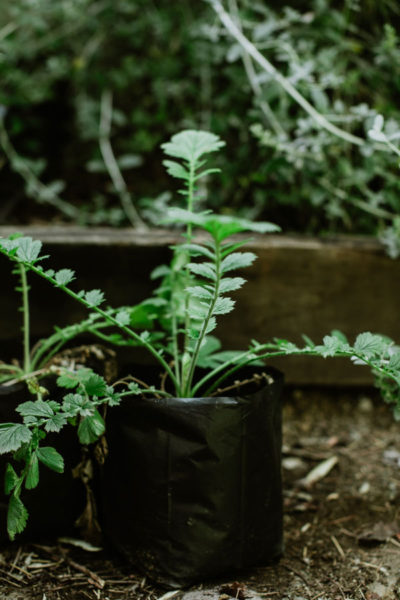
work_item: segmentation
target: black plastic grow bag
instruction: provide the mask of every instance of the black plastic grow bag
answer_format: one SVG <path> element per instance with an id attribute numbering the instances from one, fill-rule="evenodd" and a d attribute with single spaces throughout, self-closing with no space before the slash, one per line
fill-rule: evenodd
<path id="1" fill-rule="evenodd" d="M 40 465 L 39 486 L 32 490 L 23 490 L 21 498 L 28 510 L 29 516 L 26 528 L 17 539 L 30 540 L 36 540 L 50 536 L 73 534 L 75 521 L 82 512 L 85 506 L 86 495 L 84 485 L 72 476 L 72 470 L 81 460 L 81 449 L 76 432 L 72 427 L 66 427 L 59 433 L 48 434 L 42 445 L 54 447 L 64 457 L 64 473 L 60 474 L 50 470 L 45 465 Z M 15 410 L 18 405 L 33 398 L 23 383 L 12 386 L 0 386 L 0 422 L 17 422 L 21 420 L 19 415 Z M 4 492 L 4 476 L 7 462 L 10 462 L 11 455 L 0 455 L 0 544 L 8 541 L 6 526 L 8 499 Z M 11 463 L 18 468 L 22 463 Z M 51 397 L 57 399 L 54 390 Z"/>
<path id="2" fill-rule="evenodd" d="M 169 587 L 179 587 L 249 567 L 265 564 L 282 554 L 281 417 L 281 392 L 284 377 L 275 370 L 267 369 L 272 381 L 254 394 L 241 397 L 142 399 L 131 398 L 110 412 L 107 421 L 109 451 L 103 475 L 103 526 L 110 543 L 151 579 Z"/>

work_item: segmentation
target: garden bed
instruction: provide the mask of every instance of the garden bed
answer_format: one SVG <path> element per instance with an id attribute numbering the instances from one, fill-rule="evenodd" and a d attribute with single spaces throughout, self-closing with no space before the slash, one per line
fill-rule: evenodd
<path id="1" fill-rule="evenodd" d="M 394 600 L 400 597 L 400 455 L 398 449 L 398 427 L 388 410 L 370 389 L 345 390 L 297 389 L 292 388 L 285 391 L 284 426 L 284 441 L 285 555 L 278 564 L 227 577 L 223 580 L 196 586 L 173 597 L 177 600 L 281 599 L 334 600 Z M 53 540 L 43 540 L 37 545 L 21 545 L 17 542 L 0 550 L 0 597 L 10 600 L 129 600 L 157 600 L 165 594 L 165 590 L 157 588 L 117 558 L 104 551 L 90 553 L 66 543 L 58 543 Z M 308 486 L 305 480 L 313 468 L 328 460 L 335 465 L 321 479 Z"/>
<path id="2" fill-rule="evenodd" d="M 257 253 L 258 259 L 246 273 L 248 284 L 236 294 L 237 310 L 221 319 L 217 333 L 227 348 L 239 349 L 246 347 L 252 338 L 262 341 L 277 337 L 300 342 L 302 332 L 317 342 L 333 329 L 341 329 L 352 341 L 360 331 L 370 331 L 386 335 L 396 340 L 400 340 L 400 323 L 398 319 L 398 299 L 400 295 L 400 262 L 389 259 L 380 244 L 371 238 L 315 238 L 269 235 L 255 238 L 248 246 Z M 113 306 L 139 302 L 148 296 L 154 283 L 148 280 L 148 273 L 159 264 L 167 261 L 169 256 L 168 246 L 179 240 L 179 234 L 164 230 L 153 230 L 141 234 L 131 229 L 52 227 L 19 227 L 22 233 L 42 240 L 51 256 L 51 266 L 76 268 L 81 288 L 102 288 Z M 294 357 L 272 363 L 285 372 L 287 382 L 300 385 L 315 384 L 364 385 L 371 382 L 369 371 L 339 359 L 327 361 Z M 84 309 L 44 282 L 36 279 L 32 291 L 32 335 L 37 338 L 48 334 L 50 326 L 71 323 L 85 315 Z M 11 358 L 18 353 L 15 333 L 19 328 L 19 313 L 14 309 L 18 296 L 13 291 L 15 284 L 8 261 L 0 257 L 0 274 L 2 279 L 0 344 L 6 345 Z M 0 227 L 0 236 L 7 236 L 15 230 L 10 227 Z M 125 352 L 123 360 L 131 360 Z"/>

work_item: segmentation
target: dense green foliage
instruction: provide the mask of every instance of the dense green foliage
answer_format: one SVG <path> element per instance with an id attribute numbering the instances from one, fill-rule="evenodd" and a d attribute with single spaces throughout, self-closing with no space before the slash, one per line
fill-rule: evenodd
<path id="1" fill-rule="evenodd" d="M 400 21 L 398 3 L 319 0 L 282 5 L 244 0 L 225 0 L 224 5 L 235 23 L 296 90 L 330 123 L 366 142 L 355 145 L 325 130 L 298 104 L 274 77 L 249 58 L 218 17 L 211 2 L 126 0 L 42 0 L 36 3 L 16 0 L 1 13 L 0 54 L 1 102 L 7 111 L 1 122 L 0 142 L 6 155 L 3 165 L 3 198 L 0 219 L 4 222 L 30 213 L 31 218 L 56 217 L 91 222 L 122 224 L 137 221 L 137 207 L 147 222 L 168 203 L 166 178 L 159 166 L 159 143 L 181 127 L 208 128 L 228 141 L 228 152 L 220 160 L 223 185 L 215 187 L 211 181 L 210 207 L 247 217 L 272 218 L 286 230 L 382 232 L 396 254 L 396 215 L 399 211 L 399 182 L 393 157 L 387 152 L 374 150 L 366 135 L 377 113 L 384 114 L 387 134 L 396 137 L 400 120 L 397 98 L 400 86 L 400 47 L 396 29 Z M 26 204 L 22 181 L 29 196 L 52 208 Z"/>

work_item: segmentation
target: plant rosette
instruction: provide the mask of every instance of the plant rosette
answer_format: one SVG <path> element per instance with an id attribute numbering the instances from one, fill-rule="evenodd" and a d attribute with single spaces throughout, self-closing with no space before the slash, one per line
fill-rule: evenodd
<path id="1" fill-rule="evenodd" d="M 268 359 L 275 356 L 306 355 L 324 357 L 347 357 L 357 364 L 370 366 L 386 402 L 393 404 L 395 418 L 400 418 L 399 386 L 400 382 L 400 352 L 392 340 L 370 332 L 360 333 L 352 346 L 342 333 L 334 331 L 318 345 L 305 336 L 302 348 L 286 340 L 276 339 L 266 343 L 252 340 L 248 349 L 241 351 L 223 351 L 214 331 L 220 317 L 232 311 L 235 303 L 230 296 L 246 282 L 240 271 L 252 264 L 256 257 L 253 253 L 242 249 L 248 240 L 237 234 L 277 232 L 279 227 L 269 222 L 255 223 L 246 219 L 217 215 L 201 209 L 202 198 L 198 191 L 205 189 L 206 177 L 219 170 L 206 167 L 206 156 L 219 150 L 225 144 L 216 136 L 208 132 L 188 130 L 176 135 L 162 147 L 168 159 L 163 162 L 170 174 L 184 183 L 180 192 L 184 199 L 183 205 L 169 209 L 165 222 L 184 226 L 183 242 L 173 248 L 171 264 L 158 267 L 150 276 L 160 282 L 152 296 L 134 307 L 112 309 L 106 306 L 103 292 L 99 289 L 74 291 L 70 285 L 76 276 L 71 269 L 45 270 L 41 263 L 41 243 L 28 238 L 0 239 L 0 251 L 27 271 L 32 271 L 82 304 L 100 321 L 112 328 L 94 331 L 102 340 L 112 343 L 137 345 L 148 351 L 162 372 L 161 382 L 153 386 L 141 381 L 139 372 L 113 386 L 85 387 L 85 381 L 74 375 L 74 384 L 79 392 L 80 402 L 67 404 L 64 411 L 73 410 L 73 416 L 65 415 L 66 420 L 85 416 L 82 392 L 96 404 L 119 404 L 123 396 L 133 395 L 154 399 L 143 405 L 182 405 L 182 416 L 191 402 L 198 407 L 197 400 L 215 398 L 215 407 L 221 398 L 242 397 L 239 372 L 247 367 L 257 370 Z M 166 514 L 153 514 L 154 522 L 161 522 L 160 537 L 178 561 L 174 551 L 180 547 L 182 559 L 190 550 L 173 537 L 172 529 L 165 526 L 173 523 L 174 492 L 180 487 L 190 496 L 190 483 L 178 475 L 166 487 L 165 505 L 170 507 Z M 198 440 L 195 429 L 197 413 L 193 410 L 193 429 L 186 432 L 186 443 L 195 445 Z M 104 430 L 104 423 L 92 415 L 89 430 L 97 435 Z M 120 455 L 114 454 L 113 460 L 125 465 L 130 452 L 122 448 Z M 190 455 L 189 464 L 201 466 L 201 443 L 198 454 Z M 155 547 L 146 547 L 147 540 L 142 551 L 148 556 L 153 553 L 153 565 L 158 557 Z M 172 573 L 158 574 L 157 579 L 175 579 Z M 257 378 L 245 376 L 246 385 L 257 384 Z M 210 450 L 208 464 L 218 460 L 218 455 Z M 256 436 L 260 444 L 269 444 L 268 436 Z M 114 424 L 112 419 L 109 435 L 112 440 Z M 144 428 L 149 436 L 152 428 L 150 423 Z M 16 449 L 3 444 L 3 452 Z M 241 566 L 233 561 L 224 568 Z M 168 452 L 164 432 L 160 437 Z M 249 490 L 241 489 L 241 497 L 245 498 Z M 209 558 L 215 563 L 215 555 L 210 549 Z M 243 460 L 243 454 L 237 451 L 237 461 Z M 108 506 L 107 515 L 112 509 L 112 502 Z M 126 496 L 125 501 L 131 504 L 131 498 Z M 133 513 L 127 519 L 136 519 Z M 209 507 L 215 506 L 210 498 Z M 232 496 L 232 487 L 227 495 Z M 122 422 L 121 428 L 129 424 Z"/>

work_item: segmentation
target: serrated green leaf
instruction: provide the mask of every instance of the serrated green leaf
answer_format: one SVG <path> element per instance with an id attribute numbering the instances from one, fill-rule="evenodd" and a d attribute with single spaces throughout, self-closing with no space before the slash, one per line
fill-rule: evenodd
<path id="1" fill-rule="evenodd" d="M 150 339 L 151 336 L 149 331 L 145 331 L 140 334 L 140 339 L 145 343 L 147 343 Z"/>
<path id="2" fill-rule="evenodd" d="M 396 352 L 390 356 L 389 364 L 388 367 L 394 370 L 400 370 L 400 352 Z"/>
<path id="3" fill-rule="evenodd" d="M 98 375 L 93 373 L 86 379 L 82 382 L 86 392 L 90 396 L 101 396 L 107 393 L 107 385 L 105 381 L 102 377 Z"/>
<path id="4" fill-rule="evenodd" d="M 55 273 L 55 279 L 58 285 L 63 285 L 65 286 L 75 279 L 74 275 L 75 275 L 74 271 L 69 269 L 62 269 Z"/>
<path id="5" fill-rule="evenodd" d="M 89 305 L 92 306 L 99 306 L 104 300 L 104 294 L 102 291 L 98 289 L 94 289 L 85 293 L 84 298 Z"/>
<path id="6" fill-rule="evenodd" d="M 188 263 L 188 267 L 191 272 L 197 275 L 211 280 L 216 282 L 216 275 L 214 265 L 211 263 Z"/>
<path id="7" fill-rule="evenodd" d="M 224 259 L 228 254 L 230 254 L 239 249 L 249 242 L 250 241 L 252 240 L 248 239 L 244 239 L 246 240 L 241 240 L 237 242 L 231 243 L 225 243 L 222 245 L 221 255 Z"/>
<path id="8" fill-rule="evenodd" d="M 14 254 L 18 246 L 18 239 L 10 239 L 0 238 L 0 245 L 9 255 Z"/>
<path id="9" fill-rule="evenodd" d="M 37 456 L 35 451 L 31 456 L 25 480 L 25 485 L 26 489 L 33 489 L 38 486 L 39 480 L 39 465 Z"/>
<path id="10" fill-rule="evenodd" d="M 63 473 L 64 469 L 64 461 L 63 457 L 59 454 L 55 448 L 51 447 L 39 447 L 36 452 L 38 460 L 41 462 L 47 467 L 54 471 L 59 473 Z"/>
<path id="11" fill-rule="evenodd" d="M 209 308 L 208 304 L 200 302 L 196 302 L 198 303 L 192 304 L 190 306 L 189 313 L 191 318 L 194 319 L 204 320 L 208 313 Z"/>
<path id="12" fill-rule="evenodd" d="M 77 378 L 76 379 L 76 374 L 71 372 L 65 372 L 57 378 L 57 385 L 64 388 L 68 389 L 72 389 L 76 388 L 79 384 L 79 382 Z"/>
<path id="13" fill-rule="evenodd" d="M 337 337 L 333 336 L 325 336 L 323 339 L 323 345 L 319 345 L 314 348 L 323 358 L 335 356 L 338 353 L 344 350 L 345 346 L 341 340 Z"/>
<path id="14" fill-rule="evenodd" d="M 121 399 L 120 394 L 116 393 L 109 393 L 105 399 L 106 404 L 111 407 L 117 406 L 121 403 Z"/>
<path id="15" fill-rule="evenodd" d="M 53 410 L 48 402 L 40 400 L 35 401 L 28 401 L 21 404 L 15 409 L 21 416 L 26 417 L 31 417 L 42 418 L 51 417 L 55 414 Z"/>
<path id="16" fill-rule="evenodd" d="M 31 439 L 32 433 L 29 428 L 22 424 L 8 423 L 0 423 L 0 454 L 2 454 L 18 450 L 24 443 L 28 443 Z"/>
<path id="17" fill-rule="evenodd" d="M 221 169 L 217 168 L 210 168 L 203 171 L 199 172 L 198 173 L 194 179 L 194 181 L 196 181 L 202 178 L 211 174 L 216 174 L 221 172 Z"/>
<path id="18" fill-rule="evenodd" d="M 162 144 L 163 151 L 169 156 L 183 159 L 192 164 L 196 163 L 203 155 L 209 153 L 217 151 L 226 144 L 216 135 L 206 131 L 186 130 L 172 136 L 169 142 Z"/>
<path id="19" fill-rule="evenodd" d="M 4 482 L 4 491 L 6 495 L 9 495 L 20 481 L 20 477 L 19 477 L 10 463 L 7 463 Z"/>
<path id="20" fill-rule="evenodd" d="M 212 215 L 205 222 L 203 226 L 214 238 L 220 242 L 233 235 L 247 231 L 250 231 L 260 233 L 269 233 L 281 231 L 280 230 L 279 226 L 268 222 L 254 222 L 249 220 L 236 217 Z"/>
<path id="21" fill-rule="evenodd" d="M 79 439 L 82 444 L 89 444 L 95 442 L 105 431 L 105 425 L 103 419 L 97 410 L 92 416 L 86 417 L 82 420 L 78 428 L 78 435 Z"/>
<path id="22" fill-rule="evenodd" d="M 116 315 L 115 318 L 118 323 L 123 326 L 129 325 L 130 321 L 130 315 L 128 311 L 124 310 L 121 310 L 123 311 L 119 311 Z"/>
<path id="23" fill-rule="evenodd" d="M 32 263 L 36 261 L 39 256 L 42 247 L 42 243 L 38 240 L 33 240 L 29 237 L 22 237 L 17 240 L 18 244 L 17 253 L 18 258 L 25 262 Z"/>
<path id="24" fill-rule="evenodd" d="M 208 248 L 199 244 L 192 243 L 190 244 L 182 244 L 181 248 L 188 251 L 190 255 L 195 257 L 198 256 L 204 256 L 210 259 L 210 260 L 214 260 L 215 258 L 215 254 Z"/>
<path id="25" fill-rule="evenodd" d="M 355 341 L 354 346 L 355 351 L 368 356 L 372 356 L 377 354 L 381 354 L 386 348 L 387 344 L 384 339 L 380 336 L 369 332 L 365 332 L 358 335 Z"/>
<path id="26" fill-rule="evenodd" d="M 235 301 L 229 298 L 225 297 L 219 297 L 216 301 L 213 310 L 212 314 L 215 315 L 219 315 L 226 314 L 232 311 L 234 307 L 235 303 Z"/>
<path id="27" fill-rule="evenodd" d="M 174 161 L 164 160 L 163 164 L 166 168 L 168 174 L 176 178 L 185 180 L 189 180 L 190 174 L 181 164 Z"/>
<path id="28" fill-rule="evenodd" d="M 44 426 L 45 431 L 50 432 L 59 432 L 62 428 L 64 426 L 67 424 L 67 418 L 62 414 L 57 413 L 52 416 L 52 417 L 48 419 Z"/>
<path id="29" fill-rule="evenodd" d="M 197 298 L 210 299 L 213 297 L 213 294 L 208 290 L 204 287 L 198 286 L 192 286 L 185 289 L 188 294 Z"/>
<path id="30" fill-rule="evenodd" d="M 225 273 L 226 272 L 233 270 L 250 266 L 256 258 L 256 254 L 249 252 L 236 252 L 229 255 L 222 261 L 221 266 L 221 272 Z"/>
<path id="31" fill-rule="evenodd" d="M 128 389 L 133 393 L 131 394 L 137 395 L 141 393 L 142 391 L 142 389 L 137 382 L 130 382 L 128 385 Z"/>
<path id="32" fill-rule="evenodd" d="M 7 515 L 7 528 L 8 534 L 11 540 L 14 540 L 16 534 L 21 533 L 25 528 L 28 517 L 28 513 L 25 507 L 19 497 L 12 495 L 9 501 Z"/>
<path id="33" fill-rule="evenodd" d="M 300 351 L 298 347 L 295 344 L 284 339 L 274 338 L 274 341 L 277 345 L 279 349 L 280 350 L 284 351 L 287 355 L 294 354 L 298 353 Z M 256 344 L 254 347 L 257 348 Z M 254 343 L 257 344 L 257 342 Z"/>
<path id="34" fill-rule="evenodd" d="M 230 278 L 229 279 L 228 277 L 221 280 L 219 288 L 219 292 L 222 294 L 240 289 L 246 281 L 246 280 L 240 277 Z"/>
<path id="35" fill-rule="evenodd" d="M 73 417 L 79 414 L 84 417 L 93 415 L 94 409 L 92 401 L 88 400 L 83 396 L 79 394 L 74 394 L 70 393 L 64 397 L 62 406 L 65 414 L 68 418 Z"/>

